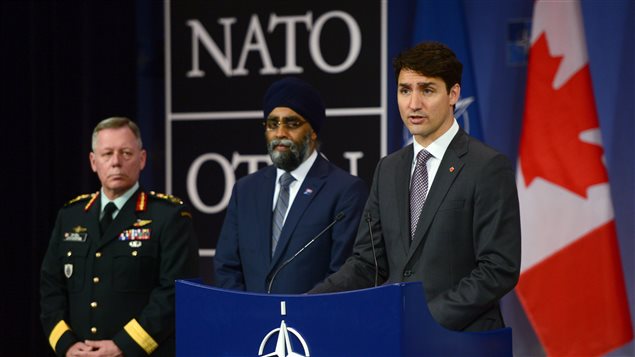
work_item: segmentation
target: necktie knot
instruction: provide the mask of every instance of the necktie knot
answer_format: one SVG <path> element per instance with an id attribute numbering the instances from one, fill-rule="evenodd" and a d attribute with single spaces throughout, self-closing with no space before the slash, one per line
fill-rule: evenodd
<path id="1" fill-rule="evenodd" d="M 280 178 L 279 181 L 282 189 L 287 189 L 293 181 L 295 181 L 295 179 L 289 172 L 285 172 Z"/>
<path id="2" fill-rule="evenodd" d="M 417 155 L 417 159 L 416 166 L 418 166 L 425 165 L 428 160 L 432 157 L 432 154 L 425 149 L 422 149 Z"/>

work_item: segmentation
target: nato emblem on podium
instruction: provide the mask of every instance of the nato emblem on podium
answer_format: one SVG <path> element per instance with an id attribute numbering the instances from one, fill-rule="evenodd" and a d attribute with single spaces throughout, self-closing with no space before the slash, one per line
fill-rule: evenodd
<path id="1" fill-rule="evenodd" d="M 272 330 L 264 337 L 259 347 L 258 356 L 267 357 L 309 357 L 310 353 L 306 342 L 300 333 L 292 327 L 288 327 L 285 322 L 284 319 L 282 319 L 279 327 Z M 265 354 L 265 349 L 267 346 L 268 341 L 276 336 L 277 334 L 277 340 L 275 344 L 275 351 Z M 303 354 L 293 351 L 293 342 L 297 340 L 302 347 L 303 350 Z M 286 314 L 286 301 L 280 301 L 281 315 L 284 318 Z"/>

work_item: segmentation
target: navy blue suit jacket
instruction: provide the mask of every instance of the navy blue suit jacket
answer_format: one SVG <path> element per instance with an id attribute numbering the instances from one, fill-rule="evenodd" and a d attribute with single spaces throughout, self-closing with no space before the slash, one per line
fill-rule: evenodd
<path id="1" fill-rule="evenodd" d="M 345 217 L 316 240 L 278 273 L 272 286 L 271 293 L 304 293 L 338 269 L 351 254 L 357 229 L 368 193 L 367 185 L 360 179 L 345 172 L 323 158 L 318 154 L 288 212 L 275 254 L 271 258 L 272 214 L 276 174 L 276 167 L 270 166 L 238 180 L 234 187 L 217 246 L 215 258 L 215 284 L 223 288 L 256 292 L 266 292 L 271 278 L 278 266 L 291 257 L 332 222 L 339 212 L 343 212 Z"/>

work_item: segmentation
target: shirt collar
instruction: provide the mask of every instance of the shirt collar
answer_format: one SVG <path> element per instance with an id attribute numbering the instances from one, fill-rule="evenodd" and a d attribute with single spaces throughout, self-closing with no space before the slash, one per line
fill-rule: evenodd
<path id="1" fill-rule="evenodd" d="M 459 130 L 459 126 L 455 118 L 451 127 L 443 134 L 433 142 L 425 148 L 433 156 L 431 157 L 441 160 L 443 157 L 452 140 L 458 131 Z M 413 163 L 416 164 L 417 156 L 418 154 L 424 147 L 421 145 L 413 138 L 413 144 L 414 152 Z"/>
<path id="2" fill-rule="evenodd" d="M 318 151 L 314 150 L 311 155 L 294 170 L 289 173 L 295 178 L 297 182 L 302 182 L 307 175 L 310 169 L 317 158 L 317 152 Z M 285 171 L 281 169 L 277 168 L 276 184 L 278 183 L 280 178 L 284 173 Z"/>
<path id="3" fill-rule="evenodd" d="M 121 196 L 112 201 L 116 206 L 119 211 L 129 199 L 137 191 L 139 187 L 139 183 L 137 181 L 134 185 Z M 110 201 L 104 193 L 103 186 L 101 192 L 101 212 L 103 212 L 104 208 Z"/>

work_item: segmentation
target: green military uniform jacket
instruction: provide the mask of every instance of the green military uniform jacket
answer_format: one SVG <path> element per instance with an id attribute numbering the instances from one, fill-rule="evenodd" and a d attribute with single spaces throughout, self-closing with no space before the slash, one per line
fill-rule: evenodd
<path id="1" fill-rule="evenodd" d="M 78 341 L 112 339 L 127 357 L 147 354 L 173 356 L 175 352 L 174 281 L 181 278 L 198 277 L 198 250 L 190 213 L 180 201 L 172 196 L 143 192 L 140 188 L 125 204 L 102 236 L 99 224 L 100 207 L 98 193 L 80 196 L 70 202 L 59 211 L 47 252 L 42 265 L 40 289 L 41 297 L 41 319 L 45 333 L 57 355 L 64 356 L 69 347 Z"/>

